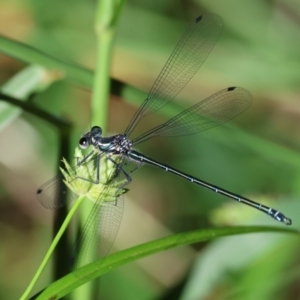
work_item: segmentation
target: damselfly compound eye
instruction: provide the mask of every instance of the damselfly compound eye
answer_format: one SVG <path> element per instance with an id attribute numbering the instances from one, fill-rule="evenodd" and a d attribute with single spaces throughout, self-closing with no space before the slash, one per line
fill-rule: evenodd
<path id="1" fill-rule="evenodd" d="M 87 138 L 86 137 L 82 137 L 79 142 L 79 144 L 80 148 L 85 149 L 89 147 L 89 143 Z"/>
<path id="2" fill-rule="evenodd" d="M 102 131 L 101 127 L 97 126 L 93 126 L 91 129 L 91 130 L 92 135 L 96 136 L 94 135 L 101 136 L 102 132 Z"/>

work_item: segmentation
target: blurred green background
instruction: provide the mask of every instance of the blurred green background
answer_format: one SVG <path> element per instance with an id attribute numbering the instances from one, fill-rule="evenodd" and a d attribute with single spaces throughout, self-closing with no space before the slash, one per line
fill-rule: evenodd
<path id="1" fill-rule="evenodd" d="M 215 47 L 197 75 L 179 95 L 178 104 L 187 107 L 228 86 L 241 86 L 253 94 L 253 104 L 245 113 L 226 125 L 195 136 L 152 140 L 139 147 L 144 153 L 202 179 L 280 210 L 294 221 L 292 227 L 299 228 L 298 212 L 300 208 L 300 98 L 300 3 L 292 0 L 264 1 L 215 0 L 211 1 L 132 0 L 126 2 L 121 13 L 115 40 L 111 76 L 123 82 L 143 90 L 148 91 L 174 46 L 190 22 L 198 15 L 209 12 L 219 14 L 224 21 L 224 30 Z M 100 288 L 101 299 L 264 299 L 300 299 L 298 237 L 272 233 L 237 236 L 168 251 L 138 261 L 113 271 L 102 277 Z M 26 112 L 1 124 L 0 173 L 0 299 L 16 299 L 21 295 L 41 261 L 51 241 L 53 213 L 42 208 L 37 201 L 35 194 L 38 187 L 55 175 L 58 146 L 57 129 Z M 159 170 L 146 166 L 134 173 L 130 191 L 126 196 L 124 218 L 113 250 L 122 249 L 174 233 L 201 228 L 228 225 L 255 225 L 262 224 L 283 226 L 266 215 L 205 190 Z M 80 1 L 0 0 L 0 34 L 32 46 L 56 57 L 94 69 L 96 54 L 94 27 L 95 1 Z M 91 90 L 61 80 L 51 85 L 34 99 L 37 105 L 59 116 L 65 116 L 74 122 L 73 143 L 75 147 L 81 134 L 90 129 L 90 106 Z M 109 114 L 109 132 L 123 132 L 137 108 L 125 99 L 111 96 Z M 0 53 L 0 81 L 3 85 L 27 65 Z M 36 293 L 51 282 L 50 265 L 35 288 Z M 148 119 L 140 128 L 141 132 L 166 118 L 162 115 L 157 115 Z"/>

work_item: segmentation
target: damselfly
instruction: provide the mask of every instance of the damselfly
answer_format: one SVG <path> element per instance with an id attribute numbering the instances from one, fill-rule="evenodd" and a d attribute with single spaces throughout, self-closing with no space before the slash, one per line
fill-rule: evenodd
<path id="1" fill-rule="evenodd" d="M 147 97 L 137 111 L 124 133 L 106 137 L 102 137 L 102 129 L 97 126 L 92 127 L 90 131 L 83 135 L 79 142 L 80 147 L 85 149 L 92 145 L 93 150 L 71 170 L 71 180 L 83 180 L 93 184 L 98 184 L 101 180 L 101 167 L 100 160 L 104 159 L 112 165 L 114 170 L 104 189 L 97 196 L 92 210 L 85 224 L 81 235 L 73 251 L 73 256 L 77 255 L 78 248 L 83 245 L 83 251 L 93 243 L 86 240 L 91 226 L 99 221 L 100 227 L 100 233 L 104 233 L 104 237 L 100 242 L 100 248 L 101 256 L 105 256 L 111 248 L 118 231 L 123 211 L 123 204 L 122 189 L 131 182 L 131 174 L 133 170 L 128 171 L 125 166 L 129 163 L 135 163 L 136 169 L 144 164 L 149 164 L 181 177 L 195 184 L 264 212 L 276 220 L 288 225 L 292 223 L 290 219 L 284 216 L 281 212 L 206 182 L 155 160 L 135 150 L 135 146 L 154 137 L 178 136 L 195 134 L 226 122 L 237 116 L 248 108 L 252 100 L 250 93 L 244 89 L 237 87 L 226 88 L 189 108 L 162 124 L 131 140 L 129 136 L 143 118 L 157 111 L 174 99 L 174 98 L 190 80 L 204 62 L 217 40 L 222 30 L 222 21 L 220 17 L 212 14 L 197 17 L 183 35 L 155 81 Z M 54 209 L 66 204 L 73 197 L 59 197 L 59 191 L 66 189 L 63 183 L 63 176 L 59 176 L 45 184 L 37 191 L 38 201 L 45 207 Z M 93 165 L 95 174 L 93 179 L 78 175 L 81 167 L 87 165 Z M 123 177 L 121 183 L 117 184 L 119 177 Z"/>

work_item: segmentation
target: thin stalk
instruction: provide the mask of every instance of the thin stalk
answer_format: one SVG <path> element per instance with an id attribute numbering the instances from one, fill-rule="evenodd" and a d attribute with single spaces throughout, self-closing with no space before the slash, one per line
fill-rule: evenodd
<path id="1" fill-rule="evenodd" d="M 58 232 L 52 242 L 45 256 L 36 273 L 29 284 L 25 291 L 21 297 L 20 300 L 25 300 L 28 296 L 36 283 L 42 272 L 47 264 L 57 245 L 61 237 L 67 228 L 76 211 L 77 211 L 79 207 L 82 203 L 85 198 L 85 196 L 80 196 L 76 201 L 69 212 L 64 221 Z"/>
<path id="2" fill-rule="evenodd" d="M 109 100 L 110 90 L 110 73 L 113 41 L 115 30 L 111 23 L 113 18 L 114 6 L 114 1 L 108 0 L 99 0 L 97 4 L 95 19 L 95 28 L 97 40 L 97 59 L 93 85 L 92 106 L 91 104 L 92 112 L 92 122 L 96 122 L 93 125 L 99 124 L 105 133 L 106 131 Z"/>
<path id="3" fill-rule="evenodd" d="M 93 90 L 91 106 L 91 125 L 101 125 L 103 132 L 107 132 L 107 125 L 109 104 L 110 92 L 110 74 L 112 55 L 113 39 L 114 41 L 115 29 L 114 25 L 116 22 L 115 15 L 121 13 L 119 9 L 116 10 L 119 0 L 98 0 L 95 15 L 95 29 L 97 41 L 97 52 L 96 65 L 93 86 Z M 81 298 L 89 299 L 92 297 L 94 288 L 92 284 L 88 284 L 75 291 L 74 296 L 75 299 L 83 299 Z M 81 221 L 84 223 L 90 211 L 90 206 L 87 202 L 81 211 Z M 87 234 L 93 235 L 97 235 L 98 224 L 93 224 L 95 225 L 90 227 L 94 229 Z M 89 257 L 93 257 L 95 253 L 82 253 Z"/>
<path id="4" fill-rule="evenodd" d="M 109 75 L 110 71 L 112 53 L 113 30 L 109 29 L 98 40 L 98 49 L 102 49 L 97 59 L 95 76 L 94 77 L 94 86 L 91 106 L 92 110 L 92 126 L 97 124 L 101 126 L 104 132 L 107 132 L 108 111 L 109 107 L 110 85 L 110 79 Z"/>

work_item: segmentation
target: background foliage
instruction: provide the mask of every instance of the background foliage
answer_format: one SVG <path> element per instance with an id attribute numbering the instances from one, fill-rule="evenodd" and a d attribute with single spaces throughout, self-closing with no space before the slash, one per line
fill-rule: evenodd
<path id="1" fill-rule="evenodd" d="M 295 1 L 260 1 L 242 2 L 237 0 L 225 1 L 158 1 L 132 0 L 126 2 L 120 15 L 113 53 L 111 76 L 147 92 L 188 23 L 198 15 L 207 12 L 218 13 L 224 20 L 224 29 L 220 39 L 202 68 L 178 98 L 178 104 L 186 107 L 228 86 L 242 86 L 253 94 L 253 105 L 248 111 L 229 124 L 199 135 L 181 138 L 156 139 L 139 147 L 143 152 L 195 176 L 278 209 L 293 219 L 293 227 L 299 228 L 298 212 L 300 207 L 299 144 L 300 41 L 299 36 L 300 5 Z M 217 299 L 299 299 L 299 243 L 296 237 L 279 234 L 258 233 L 251 235 L 223 238 L 212 242 L 167 251 L 135 262 L 108 273 L 101 278 L 100 292 L 103 299 Z M 35 196 L 36 189 L 55 174 L 58 151 L 57 129 L 28 113 L 16 114 L 14 118 L 6 119 L 7 113 L 1 105 L 0 190 L 0 266 L 1 272 L 0 299 L 15 299 L 21 295 L 51 242 L 52 213 L 39 206 Z M 135 173 L 127 197 L 123 221 L 114 249 L 122 249 L 174 233 L 213 226 L 262 224 L 283 226 L 264 215 L 150 167 L 144 167 Z M 94 32 L 94 1 L 78 1 L 0 0 L 0 34 L 25 43 L 59 58 L 80 64 L 93 70 L 95 65 L 96 47 Z M 50 112 L 71 119 L 76 125 L 72 135 L 73 146 L 77 144 L 79 136 L 90 127 L 90 89 L 86 86 L 80 86 L 61 79 L 53 83 L 43 72 L 30 69 L 17 84 L 19 88 L 24 81 L 23 97 L 30 88 L 27 79 L 36 76 L 41 92 L 33 99 L 36 104 Z M 110 97 L 108 132 L 123 132 L 137 106 L 115 96 Z M 0 60 L 0 84 L 7 88 L 7 81 L 28 65 L 1 53 Z M 35 288 L 36 293 L 51 281 L 50 265 Z M 165 119 L 164 115 L 150 117 L 140 128 L 141 131 Z"/>

